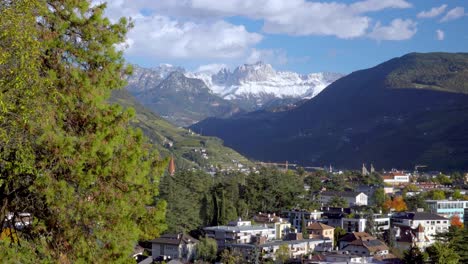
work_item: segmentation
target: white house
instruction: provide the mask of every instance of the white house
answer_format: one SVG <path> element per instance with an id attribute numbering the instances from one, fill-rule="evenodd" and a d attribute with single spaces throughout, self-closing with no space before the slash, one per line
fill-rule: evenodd
<path id="1" fill-rule="evenodd" d="M 412 229 L 417 229 L 421 225 L 424 231 L 424 235 L 428 238 L 431 243 L 434 242 L 434 236 L 438 233 L 442 233 L 447 232 L 450 226 L 450 222 L 447 218 L 440 216 L 436 214 L 424 212 L 403 212 L 393 214 L 391 218 L 392 226 L 398 227 L 402 226 L 406 227 L 410 227 Z"/>
<path id="2" fill-rule="evenodd" d="M 368 196 L 362 192 L 352 192 L 350 191 L 346 192 L 324 191 L 320 193 L 319 197 L 319 201 L 323 204 L 327 204 L 335 197 L 337 197 L 344 198 L 349 206 L 362 205 L 368 205 Z"/>
<path id="3" fill-rule="evenodd" d="M 164 257 L 164 259 L 179 259 L 185 261 L 191 261 L 195 257 L 197 240 L 190 236 L 185 234 L 167 234 L 162 236 L 151 241 L 152 247 L 152 255 L 153 259 L 160 257 Z"/>
<path id="4" fill-rule="evenodd" d="M 342 218 L 341 221 L 341 226 L 345 231 L 350 232 L 365 232 L 367 224 L 367 219 L 363 217 L 356 217 L 352 218 Z M 386 215 L 375 214 L 374 217 L 374 227 L 376 232 L 382 232 L 385 230 L 389 230 L 390 228 L 390 216 Z"/>
<path id="5" fill-rule="evenodd" d="M 386 183 L 394 185 L 409 183 L 411 174 L 410 173 L 406 173 L 394 170 L 395 171 L 392 171 L 383 175 L 383 179 L 384 183 Z"/>
<path id="6" fill-rule="evenodd" d="M 240 220 L 233 222 L 226 226 L 217 226 L 207 227 L 203 228 L 207 236 L 216 240 L 218 245 L 218 248 L 222 249 L 231 244 L 245 244 L 254 242 L 254 239 L 263 238 L 268 241 L 276 238 L 276 227 L 269 227 L 265 224 L 266 225 L 252 225 L 250 221 L 243 221 Z"/>

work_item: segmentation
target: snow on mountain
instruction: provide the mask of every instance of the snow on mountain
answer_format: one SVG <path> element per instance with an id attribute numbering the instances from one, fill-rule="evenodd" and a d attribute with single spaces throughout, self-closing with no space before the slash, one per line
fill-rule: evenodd
<path id="1" fill-rule="evenodd" d="M 231 71 L 225 67 L 215 74 L 208 71 L 192 72 L 185 73 L 187 77 L 202 79 L 212 92 L 228 100 L 237 100 L 254 99 L 258 107 L 275 98 L 283 99 L 286 98 L 309 99 L 320 93 L 323 89 L 336 80 L 344 76 L 336 73 L 312 73 L 307 75 L 303 75 L 293 72 L 277 71 L 269 64 L 259 62 L 255 64 L 244 64 Z"/>

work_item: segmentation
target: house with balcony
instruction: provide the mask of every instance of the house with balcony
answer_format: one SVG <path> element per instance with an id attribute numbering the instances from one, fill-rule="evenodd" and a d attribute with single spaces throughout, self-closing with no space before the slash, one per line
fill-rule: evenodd
<path id="1" fill-rule="evenodd" d="M 291 224 L 298 232 L 302 232 L 301 228 L 302 226 L 302 219 L 304 219 L 306 223 L 306 226 L 310 224 L 318 221 L 321 219 L 322 213 L 321 211 L 313 210 L 315 211 L 299 210 L 286 210 L 281 213 L 281 217 L 285 219 L 288 219 Z"/>
<path id="2" fill-rule="evenodd" d="M 203 228 L 207 236 L 216 240 L 219 249 L 223 249 L 232 244 L 246 244 L 253 243 L 256 241 L 262 240 L 267 241 L 271 240 L 276 239 L 276 231 L 275 227 L 270 227 L 265 224 L 261 225 L 252 225 L 250 221 L 242 221 L 240 218 L 238 221 L 234 221 L 225 226 L 217 226 L 207 227 Z"/>

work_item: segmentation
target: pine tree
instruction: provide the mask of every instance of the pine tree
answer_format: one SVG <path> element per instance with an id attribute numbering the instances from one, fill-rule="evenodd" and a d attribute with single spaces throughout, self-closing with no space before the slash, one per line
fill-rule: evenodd
<path id="1" fill-rule="evenodd" d="M 0 2 L 0 155 L 0 215 L 3 225 L 9 226 L 15 235 L 0 241 L 0 259 L 24 263 L 57 261 L 63 263 L 128 262 L 133 260 L 128 257 L 138 239 L 156 237 L 165 229 L 164 220 L 165 202 L 156 203 L 154 198 L 158 193 L 158 185 L 163 166 L 141 133 L 129 127 L 133 112 L 114 105 L 109 105 L 106 101 L 112 89 L 120 88 L 125 84 L 124 78 L 131 70 L 125 66 L 122 51 L 117 51 L 115 46 L 124 42 L 126 32 L 132 25 L 124 18 L 113 24 L 103 16 L 105 4 L 91 6 L 90 1 L 16 0 Z M 16 216 L 25 212 L 31 214 L 33 221 L 28 228 L 18 229 L 8 221 L 10 215 Z"/>

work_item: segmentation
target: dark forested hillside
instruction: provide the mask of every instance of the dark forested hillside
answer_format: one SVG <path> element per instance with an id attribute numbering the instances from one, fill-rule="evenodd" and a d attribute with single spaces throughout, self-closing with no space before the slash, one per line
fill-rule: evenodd
<path id="1" fill-rule="evenodd" d="M 217 136 L 223 139 L 227 145 L 252 158 L 263 160 L 288 160 L 313 165 L 333 164 L 345 167 L 358 167 L 364 162 L 372 162 L 379 167 L 401 167 L 410 168 L 416 164 L 426 164 L 434 169 L 468 169 L 468 85 L 468 54 L 431 53 L 427 54 L 413 53 L 386 62 L 370 69 L 358 71 L 338 80 L 315 98 L 290 111 L 277 113 L 257 112 L 228 119 L 208 119 L 191 127 L 196 131 L 203 130 L 204 134 Z"/>

